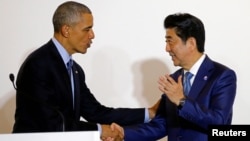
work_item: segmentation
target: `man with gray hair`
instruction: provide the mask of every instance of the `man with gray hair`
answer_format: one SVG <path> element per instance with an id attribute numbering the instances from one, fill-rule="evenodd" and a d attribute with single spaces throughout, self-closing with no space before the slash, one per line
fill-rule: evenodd
<path id="1" fill-rule="evenodd" d="M 92 28 L 93 26 L 93 16 L 91 10 L 85 5 L 77 2 L 70 1 L 62 3 L 56 10 L 53 17 L 54 35 L 52 39 L 42 46 L 31 53 L 26 59 L 19 70 L 16 83 L 17 87 L 15 122 L 13 129 L 13 133 L 35 132 L 75 131 L 82 131 L 99 130 L 101 133 L 101 138 L 111 137 L 111 139 L 116 139 L 123 138 L 119 132 L 111 130 L 109 124 L 114 122 L 124 126 L 132 124 L 136 124 L 145 122 L 154 117 L 157 107 L 157 103 L 150 108 L 139 108 L 135 109 L 127 108 L 117 108 L 107 107 L 99 103 L 87 86 L 85 80 L 85 75 L 83 70 L 79 64 L 73 60 L 72 55 L 76 53 L 85 54 L 90 46 L 95 36 Z M 81 116 L 89 122 L 80 121 Z"/>

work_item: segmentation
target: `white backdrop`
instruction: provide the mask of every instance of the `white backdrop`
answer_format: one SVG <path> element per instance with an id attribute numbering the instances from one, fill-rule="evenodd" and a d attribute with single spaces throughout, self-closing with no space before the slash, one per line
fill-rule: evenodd
<path id="1" fill-rule="evenodd" d="M 163 26 L 163 20 L 169 14 L 180 12 L 188 12 L 198 17 L 204 22 L 206 30 L 206 52 L 211 58 L 228 66 L 236 71 L 238 78 L 238 86 L 236 100 L 234 106 L 233 124 L 250 124 L 250 113 L 248 109 L 250 106 L 249 98 L 250 86 L 250 77 L 248 72 L 250 68 L 248 62 L 250 59 L 249 53 L 250 13 L 250 1 L 246 0 L 212 0 L 208 1 L 192 0 L 185 1 L 175 0 L 91 0 L 77 0 L 89 6 L 93 13 L 94 17 L 94 31 L 96 36 L 91 47 L 85 55 L 79 54 L 72 56 L 85 70 L 87 83 L 91 90 L 99 101 L 104 105 L 118 107 L 147 107 L 154 104 L 161 94 L 157 87 L 157 81 L 159 76 L 167 73 L 174 72 L 177 68 L 173 66 L 172 62 L 169 56 L 165 51 L 165 32 Z M 0 83 L 0 133 L 10 133 L 14 122 L 15 98 L 15 92 L 8 77 L 10 72 L 16 75 L 21 64 L 27 55 L 29 53 L 48 41 L 53 36 L 52 17 L 53 13 L 57 6 L 65 0 L 50 1 L 52 0 L 0 0 L 0 44 L 0 56 L 1 65 L 0 74 L 1 78 Z"/>

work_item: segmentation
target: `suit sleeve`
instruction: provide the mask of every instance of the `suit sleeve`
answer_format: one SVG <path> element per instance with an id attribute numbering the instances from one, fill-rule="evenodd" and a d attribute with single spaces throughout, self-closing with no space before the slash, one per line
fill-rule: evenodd
<path id="1" fill-rule="evenodd" d="M 154 141 L 162 138 L 167 135 L 167 125 L 165 108 L 166 100 L 164 95 L 163 93 L 162 98 L 159 107 L 156 114 L 156 117 L 152 119 L 149 123 L 140 124 L 129 126 L 124 127 L 125 139 L 125 141 L 136 141 L 140 140 L 147 141 Z"/>
<path id="2" fill-rule="evenodd" d="M 137 125 L 124 127 L 125 138 L 123 139 L 126 141 L 140 141 L 138 140 L 147 141 L 154 141 L 162 138 L 167 135 L 167 127 L 165 118 L 159 115 L 158 115 L 148 123 L 140 124 Z"/>
<path id="3" fill-rule="evenodd" d="M 113 122 L 115 122 L 123 126 L 134 124 L 142 123 L 144 122 L 145 114 L 145 108 L 116 108 L 108 107 L 103 105 L 96 99 L 87 86 L 85 82 L 85 76 L 83 70 L 79 67 L 80 80 L 81 88 L 80 86 L 81 91 L 80 94 L 81 104 L 80 109 L 81 107 L 81 116 L 90 122 L 93 122 L 103 124 L 109 124 Z"/>

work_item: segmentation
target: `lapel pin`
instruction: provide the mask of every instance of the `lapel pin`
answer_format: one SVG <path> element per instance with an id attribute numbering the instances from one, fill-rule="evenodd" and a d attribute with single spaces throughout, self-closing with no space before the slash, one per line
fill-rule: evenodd
<path id="1" fill-rule="evenodd" d="M 76 69 L 75 73 L 78 74 L 78 71 Z"/>
<path id="2" fill-rule="evenodd" d="M 205 75 L 203 79 L 206 80 L 209 78 L 206 76 Z"/>

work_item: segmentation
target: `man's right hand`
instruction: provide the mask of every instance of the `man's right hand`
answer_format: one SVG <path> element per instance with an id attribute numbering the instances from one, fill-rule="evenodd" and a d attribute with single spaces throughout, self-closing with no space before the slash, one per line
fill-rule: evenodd
<path id="1" fill-rule="evenodd" d="M 112 123 L 110 126 L 110 127 L 112 131 L 117 130 L 119 133 L 120 138 L 124 139 L 124 135 L 125 137 L 124 132 L 123 126 L 122 128 L 120 125 L 119 125 L 115 123 Z"/>
<path id="2" fill-rule="evenodd" d="M 124 135 L 123 128 L 118 125 L 119 124 L 112 123 L 112 125 L 101 125 L 102 129 L 101 138 L 102 141 L 123 141 L 124 137 Z"/>

